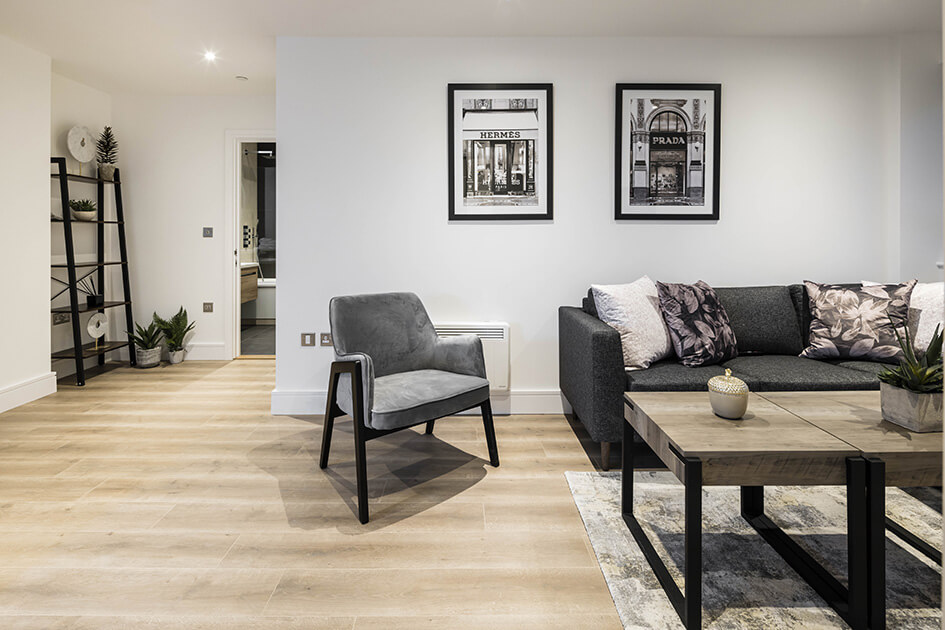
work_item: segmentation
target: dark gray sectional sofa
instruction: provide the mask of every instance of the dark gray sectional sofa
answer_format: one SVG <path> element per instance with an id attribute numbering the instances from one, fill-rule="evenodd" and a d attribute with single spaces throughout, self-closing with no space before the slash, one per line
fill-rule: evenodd
<path id="1" fill-rule="evenodd" d="M 797 356 L 807 344 L 810 319 L 808 296 L 803 284 L 784 286 L 719 288 L 715 290 L 729 317 L 738 344 L 739 356 L 721 364 L 692 368 L 683 366 L 673 357 L 653 364 L 648 369 L 628 372 L 624 368 L 620 337 L 616 330 L 598 318 L 590 290 L 581 307 L 559 307 L 559 379 L 561 390 L 593 440 L 601 443 L 603 465 L 606 470 L 610 443 L 622 440 L 623 393 L 627 391 L 706 391 L 708 378 L 724 373 L 727 367 L 754 391 L 843 390 L 879 390 L 878 375 L 886 364 L 863 361 L 815 361 Z"/>

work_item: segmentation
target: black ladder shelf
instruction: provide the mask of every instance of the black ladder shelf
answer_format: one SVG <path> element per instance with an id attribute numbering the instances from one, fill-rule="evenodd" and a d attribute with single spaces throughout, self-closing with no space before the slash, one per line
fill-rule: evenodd
<path id="1" fill-rule="evenodd" d="M 134 343 L 129 333 L 126 340 L 83 344 L 81 323 L 79 317 L 80 313 L 103 312 L 107 309 L 124 307 L 126 332 L 133 330 L 133 321 L 125 227 L 121 191 L 120 172 L 116 167 L 113 181 L 67 173 L 65 157 L 52 157 L 51 164 L 57 167 L 58 172 L 51 173 L 51 177 L 59 180 L 60 194 L 62 206 L 62 218 L 51 218 L 52 223 L 63 223 L 66 259 L 66 264 L 51 264 L 52 269 L 65 269 L 68 277 L 67 283 L 53 275 L 52 280 L 66 287 L 53 296 L 53 300 L 63 293 L 68 293 L 70 305 L 50 308 L 53 313 L 69 313 L 72 327 L 73 348 L 52 353 L 52 360 L 73 359 L 75 363 L 76 386 L 85 385 L 85 359 L 96 357 L 100 366 L 105 364 L 105 353 L 124 348 L 129 348 L 130 363 L 133 367 L 136 363 Z M 121 299 L 104 302 L 101 306 L 89 306 L 84 301 L 80 303 L 79 282 L 95 273 L 98 290 L 105 295 L 105 267 L 115 265 L 121 267 L 123 292 Z M 97 221 L 73 221 L 69 205 L 69 181 L 96 184 L 98 216 Z M 91 224 L 97 227 L 96 250 L 97 262 L 76 262 L 72 226 L 77 223 Z M 116 225 L 118 230 L 120 261 L 106 261 L 104 243 L 105 225 Z M 115 198 L 116 220 L 104 220 L 105 183 L 113 185 Z"/>

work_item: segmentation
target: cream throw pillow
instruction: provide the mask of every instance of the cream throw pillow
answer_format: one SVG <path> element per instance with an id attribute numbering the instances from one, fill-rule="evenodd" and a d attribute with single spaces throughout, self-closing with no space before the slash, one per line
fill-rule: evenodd
<path id="1" fill-rule="evenodd" d="M 909 327 L 913 337 L 914 344 L 920 356 L 926 351 L 937 326 L 945 326 L 945 282 L 916 284 L 912 292 L 909 305 Z M 876 282 L 864 281 L 862 285 L 867 286 L 880 284 Z"/>
<path id="2" fill-rule="evenodd" d="M 627 369 L 645 369 L 654 362 L 672 355 L 672 345 L 668 330 L 660 310 L 658 292 L 655 284 L 649 277 L 645 276 L 632 283 L 619 285 L 595 285 L 591 286 L 599 318 L 617 330 L 620 334 L 624 363 Z"/>

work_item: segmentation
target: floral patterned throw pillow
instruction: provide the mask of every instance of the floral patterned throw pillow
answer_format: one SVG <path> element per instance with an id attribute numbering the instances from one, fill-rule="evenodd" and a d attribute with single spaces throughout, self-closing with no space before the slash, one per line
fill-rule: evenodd
<path id="1" fill-rule="evenodd" d="M 693 367 L 717 363 L 737 356 L 736 339 L 727 314 L 713 289 L 702 280 L 693 285 L 657 282 L 661 310 L 675 350 L 683 365 Z"/>
<path id="2" fill-rule="evenodd" d="M 799 356 L 812 359 L 834 359 L 843 358 L 891 363 L 897 363 L 903 355 L 895 335 L 893 321 L 898 327 L 908 321 L 910 299 L 916 280 L 901 284 L 872 285 L 853 289 L 837 285 L 825 285 L 805 281 L 809 299 L 811 317 L 809 345 Z"/>

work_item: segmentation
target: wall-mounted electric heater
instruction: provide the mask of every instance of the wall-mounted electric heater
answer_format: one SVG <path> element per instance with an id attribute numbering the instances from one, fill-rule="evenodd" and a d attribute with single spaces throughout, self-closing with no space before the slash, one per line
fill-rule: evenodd
<path id="1" fill-rule="evenodd" d="M 459 322 L 433 324 L 439 337 L 450 337 L 462 335 L 474 335 L 479 337 L 482 343 L 487 374 L 492 391 L 508 391 L 509 387 L 510 356 L 509 347 L 509 324 L 504 322 Z"/>

